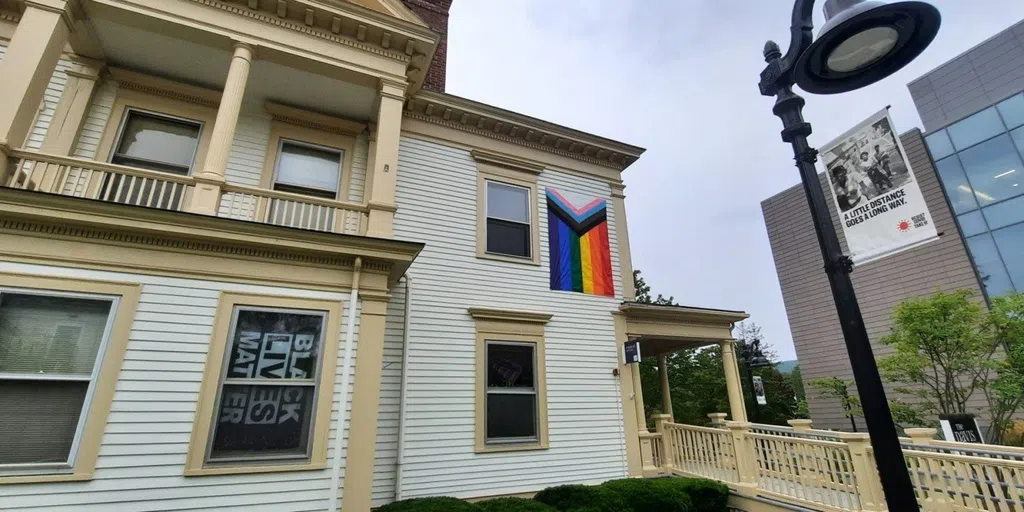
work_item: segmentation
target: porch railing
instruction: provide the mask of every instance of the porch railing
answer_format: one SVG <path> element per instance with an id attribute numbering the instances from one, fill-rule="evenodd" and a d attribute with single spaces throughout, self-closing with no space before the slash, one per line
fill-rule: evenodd
<path id="1" fill-rule="evenodd" d="M 656 432 L 646 435 L 658 440 L 660 464 L 656 473 L 707 478 L 727 483 L 738 494 L 763 497 L 826 512 L 887 511 L 874 459 L 874 454 L 867 435 L 812 430 L 808 422 L 797 422 L 797 428 L 776 427 L 730 422 L 724 427 L 700 427 L 671 423 L 666 416 L 655 416 Z M 933 440 L 935 429 L 909 429 L 911 437 L 903 439 L 905 460 L 922 509 L 926 512 L 963 512 L 967 511 L 1020 512 L 1024 509 L 1024 449 Z"/>
<path id="2" fill-rule="evenodd" d="M 160 209 L 182 211 L 187 210 L 196 185 L 195 179 L 190 177 L 83 159 L 23 150 L 11 150 L 8 155 L 10 160 L 6 175 L 0 177 L 0 186 Z M 362 204 L 226 183 L 221 186 L 220 204 L 217 215 L 221 217 L 310 230 L 349 234 L 362 234 L 367 223 L 368 207 Z"/>

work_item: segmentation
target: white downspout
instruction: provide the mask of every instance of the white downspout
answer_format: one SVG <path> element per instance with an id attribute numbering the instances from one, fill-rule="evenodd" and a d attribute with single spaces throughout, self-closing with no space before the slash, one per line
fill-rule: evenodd
<path id="1" fill-rule="evenodd" d="M 355 312 L 358 299 L 358 293 L 362 262 L 361 257 L 356 257 L 353 269 L 351 290 L 348 307 L 348 316 L 344 348 L 341 393 L 336 406 L 339 411 L 339 418 L 333 445 L 333 451 L 331 482 L 328 511 L 335 512 L 339 509 L 340 478 L 342 459 L 342 443 L 346 419 L 348 390 L 350 382 L 350 370 L 354 337 Z"/>
<path id="2" fill-rule="evenodd" d="M 396 476 L 394 496 L 395 501 L 402 500 L 402 489 L 404 457 L 404 441 L 407 400 L 407 384 L 409 353 L 411 305 L 413 286 L 413 280 L 411 275 L 407 273 L 404 278 L 406 282 L 402 356 L 402 360 L 400 384 L 400 395 L 398 415 L 398 421 L 396 469 Z"/>

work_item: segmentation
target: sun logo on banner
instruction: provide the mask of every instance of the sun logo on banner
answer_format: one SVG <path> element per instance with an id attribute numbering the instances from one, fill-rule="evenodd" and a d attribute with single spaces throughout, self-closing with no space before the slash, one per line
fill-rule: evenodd
<path id="1" fill-rule="evenodd" d="M 902 232 L 906 232 L 910 230 L 911 226 L 910 222 L 906 220 L 901 220 L 897 227 Z"/>

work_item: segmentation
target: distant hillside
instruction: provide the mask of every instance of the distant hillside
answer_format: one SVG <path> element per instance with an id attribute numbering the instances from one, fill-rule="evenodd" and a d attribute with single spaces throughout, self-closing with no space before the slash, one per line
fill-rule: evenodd
<path id="1" fill-rule="evenodd" d="M 798 360 L 791 360 L 787 361 L 782 361 L 776 364 L 775 367 L 779 372 L 784 374 L 791 373 L 794 368 L 799 364 Z"/>

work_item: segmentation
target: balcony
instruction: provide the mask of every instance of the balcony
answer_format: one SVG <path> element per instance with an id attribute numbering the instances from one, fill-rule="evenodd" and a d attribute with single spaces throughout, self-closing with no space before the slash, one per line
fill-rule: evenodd
<path id="1" fill-rule="evenodd" d="M 9 174 L 0 182 L 5 187 L 173 211 L 186 211 L 195 194 L 196 178 L 126 166 L 25 150 L 10 150 Z M 331 233 L 360 235 L 365 234 L 369 210 L 368 205 L 241 185 L 226 183 L 220 186 L 219 207 L 215 216 L 226 218 Z"/>

